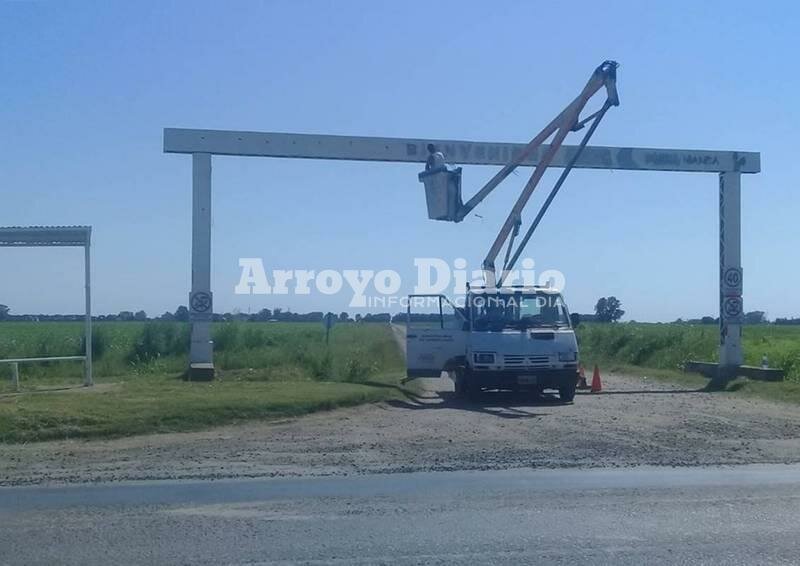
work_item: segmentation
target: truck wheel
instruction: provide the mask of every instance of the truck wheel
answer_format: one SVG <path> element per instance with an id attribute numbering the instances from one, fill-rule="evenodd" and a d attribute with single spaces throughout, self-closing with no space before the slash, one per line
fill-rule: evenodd
<path id="1" fill-rule="evenodd" d="M 456 373 L 455 392 L 457 398 L 462 399 L 476 400 L 479 397 L 480 389 L 474 382 L 472 378 L 472 372 L 467 368 L 459 368 Z"/>
<path id="2" fill-rule="evenodd" d="M 477 385 L 476 385 L 474 381 L 469 381 L 467 385 L 466 395 L 469 400 L 475 402 L 480 400 L 481 394 L 481 388 Z"/>
<path id="3" fill-rule="evenodd" d="M 571 383 L 567 385 L 562 385 L 559 389 L 559 395 L 561 402 L 568 403 L 573 401 L 575 395 L 576 387 L 575 383 Z"/>
<path id="4" fill-rule="evenodd" d="M 468 392 L 467 373 L 464 368 L 458 368 L 455 373 L 454 390 L 455 388 L 455 397 L 459 399 L 463 399 L 467 397 Z"/>

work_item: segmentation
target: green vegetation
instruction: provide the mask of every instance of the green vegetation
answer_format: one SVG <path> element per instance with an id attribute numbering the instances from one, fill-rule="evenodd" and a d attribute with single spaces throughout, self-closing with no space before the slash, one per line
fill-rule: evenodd
<path id="1" fill-rule="evenodd" d="M 365 380 L 387 370 L 402 370 L 403 361 L 387 325 L 349 323 L 336 326 L 332 332 L 329 347 L 324 342 L 324 329 L 318 323 L 215 323 L 211 334 L 215 345 L 215 364 L 223 371 L 264 367 L 270 377 L 351 381 Z M 177 322 L 103 322 L 94 324 L 93 341 L 95 374 L 101 378 L 136 375 L 179 374 L 186 368 L 189 343 L 189 324 Z M 83 351 L 81 336 L 83 331 L 82 323 L 15 323 L 0 323 L 0 358 L 80 355 Z M 80 380 L 81 370 L 80 363 L 45 362 L 20 365 L 23 385 L 35 387 L 41 383 L 66 382 L 69 377 Z M 10 369 L 0 364 L 0 378 L 10 377 Z M 0 380 L 0 393 L 8 383 Z"/>
<path id="2" fill-rule="evenodd" d="M 682 374 L 684 363 L 689 360 L 718 361 L 718 328 L 713 325 L 627 323 L 623 324 L 583 323 L 577 330 L 583 363 L 589 368 L 595 364 L 613 371 L 639 373 L 646 368 L 648 376 L 678 381 L 690 386 L 702 387 L 708 381 L 698 376 Z M 727 389 L 746 392 L 773 399 L 800 402 L 800 327 L 765 325 L 744 326 L 743 345 L 746 356 L 745 364 L 760 366 L 762 355 L 767 354 L 770 366 L 783 369 L 786 373 L 786 381 L 781 383 L 767 383 L 738 379 L 728 385 Z"/>
<path id="3" fill-rule="evenodd" d="M 187 364 L 189 324 L 174 322 L 110 322 L 96 324 L 94 338 L 96 388 L 82 388 L 82 364 L 73 362 L 54 362 L 20 365 L 22 394 L 11 391 L 9 365 L 0 363 L 0 443 L 63 438 L 120 436 L 143 433 L 192 430 L 249 419 L 281 417 L 377 400 L 404 394 L 400 384 L 405 365 L 387 324 L 345 323 L 334 327 L 329 347 L 324 344 L 324 330 L 319 323 L 220 323 L 214 325 L 215 359 L 222 378 L 210 383 L 189 383 L 179 379 Z M 611 324 L 583 323 L 578 330 L 583 361 L 589 369 L 595 362 L 607 371 L 621 371 L 677 381 L 691 387 L 703 387 L 708 381 L 698 376 L 681 373 L 685 360 L 716 360 L 718 336 L 716 326 L 679 324 Z M 771 366 L 783 368 L 788 375 L 784 383 L 764 383 L 738 379 L 726 388 L 782 401 L 800 402 L 800 326 L 753 325 L 744 327 L 744 343 L 748 364 L 759 365 L 763 354 L 767 354 Z M 13 323 L 0 323 L 0 358 L 73 355 L 82 353 L 81 323 Z"/>
<path id="4" fill-rule="evenodd" d="M 333 329 L 328 347 L 324 342 L 324 328 L 314 323 L 223 323 L 214 325 L 215 359 L 222 378 L 212 383 L 189 383 L 179 379 L 187 364 L 188 324 L 167 322 L 119 323 L 97 323 L 94 340 L 96 388 L 80 388 L 82 369 L 81 363 L 57 362 L 20 365 L 22 394 L 13 394 L 9 383 L 10 371 L 6 364 L 0 364 L 0 442 L 14 442 L 57 438 L 115 436 L 196 429 L 253 418 L 278 417 L 377 400 L 401 394 L 399 385 L 405 365 L 387 324 L 340 324 Z M 81 350 L 81 324 L 66 323 L 0 323 L 0 358 L 79 354 Z"/>

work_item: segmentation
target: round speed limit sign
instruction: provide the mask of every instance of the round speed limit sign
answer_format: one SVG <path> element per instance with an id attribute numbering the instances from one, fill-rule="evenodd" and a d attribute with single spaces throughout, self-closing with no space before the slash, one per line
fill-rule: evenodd
<path id="1" fill-rule="evenodd" d="M 725 270 L 723 276 L 723 280 L 725 287 L 729 289 L 740 289 L 742 282 L 742 273 L 741 268 L 729 268 Z"/>

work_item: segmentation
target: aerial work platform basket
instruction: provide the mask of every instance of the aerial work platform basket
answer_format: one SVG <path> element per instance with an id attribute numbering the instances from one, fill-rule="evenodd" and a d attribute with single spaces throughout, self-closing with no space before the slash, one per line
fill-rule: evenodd
<path id="1" fill-rule="evenodd" d="M 445 164 L 419 173 L 418 178 L 424 185 L 429 219 L 459 222 L 459 212 L 463 205 L 461 194 L 461 168 L 448 169 Z"/>

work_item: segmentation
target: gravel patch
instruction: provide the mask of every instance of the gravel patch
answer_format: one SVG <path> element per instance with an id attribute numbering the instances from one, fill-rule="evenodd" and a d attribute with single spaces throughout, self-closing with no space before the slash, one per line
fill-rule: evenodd
<path id="1" fill-rule="evenodd" d="M 405 399 L 315 414 L 295 419 L 221 427 L 207 432 L 163 434 L 99 441 L 73 440 L 0 446 L 0 485 L 131 480 L 336 475 L 416 471 L 659 465 L 679 466 L 800 462 L 800 407 L 774 403 L 724 392 L 693 391 L 636 376 L 606 375 L 602 394 L 579 393 L 573 404 L 561 404 L 555 395 L 539 399 L 489 392 L 476 404 L 453 399 L 452 383 L 445 378 L 421 380 L 422 393 Z"/>

